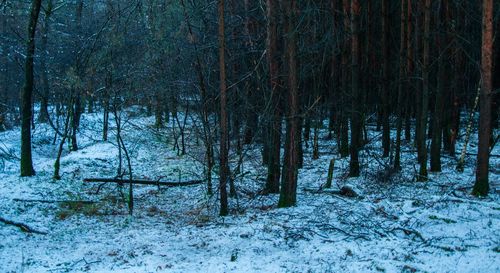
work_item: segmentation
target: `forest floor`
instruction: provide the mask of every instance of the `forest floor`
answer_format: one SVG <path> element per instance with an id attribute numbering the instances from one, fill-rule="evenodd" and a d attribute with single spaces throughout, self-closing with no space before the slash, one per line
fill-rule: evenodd
<path id="1" fill-rule="evenodd" d="M 338 195 L 331 190 L 319 190 L 326 180 L 330 158 L 337 157 L 335 141 L 326 140 L 326 130 L 320 130 L 320 159 L 311 160 L 311 145 L 305 149 L 305 163 L 299 174 L 297 206 L 284 209 L 276 208 L 278 195 L 260 195 L 259 191 L 265 183 L 266 171 L 261 165 L 259 145 L 244 146 L 245 154 L 241 172 L 235 181 L 239 196 L 230 200 L 231 216 L 217 217 L 217 198 L 206 196 L 206 185 L 166 188 L 151 186 L 134 186 L 135 205 L 133 216 L 129 216 L 127 206 L 122 200 L 128 191 L 113 184 L 104 186 L 96 195 L 98 183 L 82 183 L 85 177 L 115 177 L 117 170 L 117 148 L 112 126 L 108 143 L 101 141 L 101 115 L 84 114 L 79 138 L 80 151 L 63 154 L 61 168 L 62 180 L 52 180 L 54 162 L 58 144 L 53 144 L 53 132 L 48 126 L 38 125 L 34 131 L 34 167 L 38 175 L 27 178 L 19 178 L 20 129 L 0 133 L 0 147 L 3 156 L 0 160 L 0 217 L 25 224 L 47 235 L 27 233 L 14 226 L 0 223 L 0 272 L 314 272 L 500 272 L 500 157 L 491 158 L 491 194 L 486 198 L 477 198 L 470 195 L 474 179 L 475 156 L 467 155 L 464 173 L 455 172 L 456 158 L 443 156 L 443 173 L 431 173 L 429 182 L 416 182 L 414 178 L 417 168 L 414 149 L 405 143 L 402 161 L 403 171 L 399 173 L 386 172 L 389 159 L 380 158 L 380 133 L 369 127 L 369 142 L 361 154 L 362 175 L 358 178 L 347 178 L 348 159 L 336 159 L 334 172 L 334 189 L 347 184 L 360 194 L 356 199 Z M 173 149 L 173 127 L 157 132 L 152 127 L 155 119 L 138 116 L 124 122 L 124 139 L 130 153 L 135 177 L 154 180 L 184 181 L 203 178 L 203 149 L 195 145 L 195 129 L 187 133 L 187 155 L 180 156 Z M 48 203 L 33 200 L 69 201 L 92 200 L 92 204 L 62 202 Z M 477 142 L 474 134 L 467 152 L 475 153 Z M 231 154 L 232 164 L 236 164 L 238 156 Z M 500 155 L 498 145 L 491 154 Z M 463 143 L 459 143 L 457 150 L 462 149 Z"/>

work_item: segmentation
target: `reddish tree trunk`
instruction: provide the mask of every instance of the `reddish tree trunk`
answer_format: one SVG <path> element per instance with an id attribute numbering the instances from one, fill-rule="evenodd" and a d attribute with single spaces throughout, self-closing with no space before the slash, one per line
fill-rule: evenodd
<path id="1" fill-rule="evenodd" d="M 478 154 L 477 159 L 476 180 L 473 190 L 473 194 L 480 196 L 487 196 L 489 189 L 489 179 L 488 175 L 489 171 L 489 154 L 491 127 L 492 78 L 493 43 L 493 0 L 483 0 L 482 43 L 481 68 L 482 83 L 480 97 L 479 135 Z"/>

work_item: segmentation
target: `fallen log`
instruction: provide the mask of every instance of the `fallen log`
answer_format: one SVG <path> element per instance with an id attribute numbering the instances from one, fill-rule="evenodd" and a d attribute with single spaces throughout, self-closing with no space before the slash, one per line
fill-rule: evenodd
<path id="1" fill-rule="evenodd" d="M 87 178 L 82 181 L 88 183 L 112 183 L 129 184 L 129 183 L 141 185 L 151 185 L 171 187 L 186 186 L 195 185 L 203 183 L 203 180 L 193 180 L 181 182 L 173 182 L 157 181 L 147 180 L 135 179 L 131 180 L 127 179 L 111 178 Z"/>
<path id="2" fill-rule="evenodd" d="M 45 232 L 39 231 L 34 229 L 23 223 L 13 221 L 0 217 L 0 222 L 3 222 L 4 224 L 11 225 L 18 227 L 24 232 L 32 233 L 36 234 L 47 235 L 47 233 Z"/>
<path id="3" fill-rule="evenodd" d="M 24 199 L 14 198 L 13 201 L 20 202 L 28 202 L 47 203 L 73 203 L 88 204 L 92 204 L 97 203 L 96 201 L 78 200 L 53 200 L 35 199 Z"/>

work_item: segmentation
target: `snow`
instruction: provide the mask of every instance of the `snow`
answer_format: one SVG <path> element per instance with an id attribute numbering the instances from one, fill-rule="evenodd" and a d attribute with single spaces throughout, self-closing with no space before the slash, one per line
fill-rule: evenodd
<path id="1" fill-rule="evenodd" d="M 98 184 L 82 183 L 83 177 L 115 177 L 117 165 L 117 148 L 112 119 L 108 143 L 101 141 L 101 114 L 84 114 L 79 138 L 80 151 L 64 152 L 61 162 L 62 181 L 54 181 L 52 177 L 57 145 L 52 144 L 53 134 L 47 125 L 38 125 L 34 133 L 34 164 L 37 176 L 20 179 L 18 158 L 5 159 L 0 166 L 0 216 L 48 233 L 44 235 L 24 233 L 14 226 L 0 224 L 0 272 L 399 272 L 500 272 L 500 246 L 499 159 L 492 157 L 490 180 L 492 187 L 488 198 L 477 198 L 470 195 L 474 179 L 475 158 L 467 156 L 464 174 L 455 171 L 455 159 L 443 156 L 443 173 L 431 173 L 429 182 L 416 182 L 413 176 L 417 167 L 414 153 L 403 153 L 401 173 L 389 175 L 380 164 L 389 162 L 385 159 L 374 160 L 372 156 L 380 156 L 380 135 L 370 130 L 371 141 L 362 153 L 362 177 L 347 179 L 348 159 L 336 159 L 334 174 L 334 187 L 348 184 L 360 194 L 360 198 L 349 198 L 318 190 L 325 182 L 329 160 L 335 156 L 335 142 L 326 140 L 326 132 L 321 129 L 320 160 L 311 160 L 311 146 L 305 150 L 305 161 L 299 175 L 297 207 L 276 209 L 278 196 L 257 194 L 264 184 L 265 170 L 260 164 L 259 145 L 248 145 L 242 173 L 249 172 L 235 181 L 241 195 L 230 202 L 231 216 L 222 218 L 217 216 L 218 199 L 206 195 L 204 185 L 159 189 L 155 186 L 134 186 L 135 204 L 133 217 L 128 215 L 128 210 L 116 185 L 106 185 L 96 194 Z M 131 154 L 134 175 L 139 178 L 182 181 L 203 178 L 203 151 L 195 143 L 195 132 L 187 132 L 188 154 L 180 156 L 173 149 L 172 127 L 157 132 L 153 127 L 154 118 L 135 115 L 124 124 L 124 140 Z M 19 128 L 0 133 L 0 148 L 15 155 L 19 155 Z M 78 207 L 67 204 L 19 201 L 15 199 L 70 200 L 94 200 L 97 204 Z M 474 134 L 468 151 L 474 154 L 477 141 Z M 233 166 L 238 160 L 237 155 L 231 155 Z M 492 153 L 500 154 L 498 146 Z"/>

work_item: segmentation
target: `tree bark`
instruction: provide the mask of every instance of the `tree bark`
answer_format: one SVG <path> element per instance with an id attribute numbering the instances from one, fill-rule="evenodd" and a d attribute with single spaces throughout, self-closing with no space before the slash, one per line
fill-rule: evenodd
<path id="1" fill-rule="evenodd" d="M 500 124 L 500 32 L 499 34 L 500 26 L 500 18 L 496 18 L 496 32 L 494 44 L 494 48 L 493 75 L 493 90 L 498 90 L 495 92 L 493 92 L 492 103 L 492 114 L 491 127 L 497 129 L 499 128 Z M 497 2 L 497 6 L 500 7 L 500 6 Z"/>
<path id="2" fill-rule="evenodd" d="M 72 107 L 71 130 L 71 150 L 76 151 L 79 149 L 77 141 L 77 133 L 79 129 L 81 116 L 83 112 L 82 105 L 82 91 L 80 86 L 76 86 L 74 89 L 74 95 L 75 99 L 73 101 Z M 82 32 L 82 22 L 83 4 L 83 0 L 77 0 L 76 5 L 75 15 L 76 21 L 76 30 L 75 49 L 81 46 L 80 43 Z M 78 77 L 81 79 L 84 75 L 84 68 L 79 56 L 75 56 L 75 62 L 74 67 L 77 78 Z"/>
<path id="3" fill-rule="evenodd" d="M 438 41 L 437 44 L 440 55 L 438 61 L 437 87 L 435 93 L 435 106 L 433 122 L 433 130 L 431 146 L 430 169 L 433 172 L 441 172 L 441 152 L 444 118 L 444 98 L 447 86 L 447 67 L 446 65 L 448 53 L 446 39 L 446 24 L 447 0 L 440 0 L 440 8 L 438 17 L 439 27 L 439 33 L 437 36 Z"/>
<path id="4" fill-rule="evenodd" d="M 6 113 L 9 109 L 6 107 L 8 100 L 9 85 L 8 64 L 8 48 L 6 43 L 0 43 L 0 51 L 4 52 L 0 58 L 0 66 L 1 64 L 0 73 L 0 132 L 6 130 Z M 7 5 L 2 6 L 1 20 L 0 27 L 1 27 L 0 31 L 0 35 L 6 35 L 7 31 Z"/>
<path id="5" fill-rule="evenodd" d="M 413 13 L 412 0 L 407 0 L 407 9 L 406 24 L 407 32 L 406 30 L 407 53 L 407 62 L 406 67 L 407 71 L 406 74 L 408 78 L 413 78 L 414 68 L 414 49 L 412 37 L 413 28 L 412 25 Z M 405 101 L 405 139 L 407 142 L 411 142 L 411 118 L 414 107 L 415 107 L 413 99 L 415 98 L 413 84 L 407 84 L 406 96 Z M 408 79 L 407 83 L 409 83 Z"/>
<path id="6" fill-rule="evenodd" d="M 396 140 L 394 160 L 394 169 L 399 170 L 401 169 L 400 160 L 401 139 L 403 120 L 403 93 L 405 88 L 407 88 L 406 80 L 406 72 L 405 68 L 406 58 L 405 52 L 406 42 L 406 35 L 405 31 L 406 17 L 407 10 L 406 9 L 406 0 L 401 0 L 400 31 L 399 71 L 398 90 L 397 103 L 398 101 L 397 110 L 397 119 Z"/>
<path id="7" fill-rule="evenodd" d="M 34 0 L 32 1 L 30 18 L 28 30 L 28 36 L 27 51 L 25 65 L 25 82 L 24 87 L 21 93 L 21 117 L 22 121 L 21 130 L 21 163 L 20 170 L 21 176 L 33 176 L 35 173 L 32 160 L 31 139 L 31 122 L 33 113 L 32 112 L 32 99 L 34 86 L 34 67 L 35 39 L 35 33 L 41 6 L 41 0 Z"/>
<path id="8" fill-rule="evenodd" d="M 53 9 L 53 1 L 49 0 L 45 9 L 45 17 L 43 23 L 41 42 L 41 49 L 42 53 L 40 57 L 41 74 L 42 86 L 42 90 L 40 110 L 38 118 L 38 122 L 44 123 L 48 121 L 48 102 L 49 98 L 50 90 L 47 67 L 47 61 L 48 50 L 47 46 L 48 42 L 48 36 L 50 29 L 50 19 Z"/>
<path id="9" fill-rule="evenodd" d="M 341 158 L 349 156 L 349 126 L 347 110 L 347 105 L 348 101 L 346 97 L 349 93 L 349 49 L 350 45 L 349 41 L 350 23 L 349 16 L 348 16 L 350 8 L 350 0 L 342 0 L 343 18 L 343 27 L 344 31 L 343 40 L 341 62 L 342 71 L 341 80 L 342 82 L 341 87 L 342 85 L 341 104 L 339 110 L 340 121 L 339 123 L 340 127 L 339 134 L 339 151 Z"/>
<path id="10" fill-rule="evenodd" d="M 420 181 L 425 181 L 428 179 L 427 166 L 427 157 L 426 134 L 428 116 L 429 92 L 430 56 L 430 36 L 431 12 L 430 8 L 431 4 L 431 0 L 424 0 L 424 37 L 423 42 L 422 83 L 421 106 L 419 121 L 420 124 L 418 140 L 419 151 L 421 160 L 420 163 L 419 174 L 417 180 Z"/>
<path id="11" fill-rule="evenodd" d="M 227 125 L 228 121 L 227 114 L 227 92 L 226 81 L 225 58 L 225 41 L 224 10 L 224 0 L 218 0 L 218 34 L 219 46 L 220 90 L 220 164 L 220 171 L 219 175 L 220 179 L 219 183 L 220 199 L 220 215 L 224 216 L 228 215 L 227 179 L 229 179 L 228 156 L 228 129 Z"/>
<path id="12" fill-rule="evenodd" d="M 480 98 L 479 129 L 478 134 L 479 140 L 476 173 L 476 179 L 472 194 L 479 196 L 487 196 L 489 189 L 489 153 L 491 129 L 491 113 L 492 91 L 492 70 L 493 48 L 493 0 L 483 0 L 482 40 L 481 69 L 481 78 L 482 80 Z"/>
<path id="13" fill-rule="evenodd" d="M 267 39 L 268 59 L 270 80 L 272 112 L 270 134 L 270 147 L 268 147 L 268 156 L 267 160 L 268 172 L 265 191 L 269 193 L 279 193 L 280 167 L 281 133 L 282 112 L 281 105 L 280 72 L 280 55 L 278 47 L 279 40 L 278 31 L 278 10 L 279 8 L 278 1 L 272 0 L 267 0 L 267 16 L 268 20 L 267 25 Z"/>
<path id="14" fill-rule="evenodd" d="M 286 130 L 285 153 L 283 169 L 283 175 L 278 206 L 281 207 L 289 207 L 296 204 L 296 194 L 299 159 L 299 149 L 300 133 L 298 129 L 300 120 L 298 113 L 299 107 L 297 70 L 297 48 L 296 43 L 297 37 L 296 26 L 297 4 L 297 0 L 283 0 L 285 12 L 287 40 L 286 47 L 287 55 L 286 53 L 288 68 L 288 95 L 287 99 L 288 105 L 288 111 L 286 121 Z"/>
<path id="15" fill-rule="evenodd" d="M 390 92 L 389 87 L 389 40 L 388 36 L 389 34 L 389 25 L 388 10 L 389 0 L 381 0 L 382 32 L 381 44 L 382 48 L 382 70 L 381 89 L 382 115 L 382 139 L 383 157 L 388 157 L 390 149 L 390 103 L 389 96 Z"/>
<path id="16" fill-rule="evenodd" d="M 360 80 L 359 69 L 360 71 L 359 56 L 360 52 L 359 47 L 359 29 L 360 5 L 359 0 L 352 0 L 351 5 L 351 27 L 352 35 L 351 42 L 352 58 L 351 85 L 352 90 L 351 97 L 351 138 L 350 153 L 349 176 L 356 177 L 360 175 L 359 158 L 359 149 L 360 145 L 359 141 L 361 130 L 361 113 L 360 100 L 361 100 L 359 84 Z"/>

